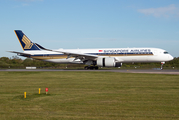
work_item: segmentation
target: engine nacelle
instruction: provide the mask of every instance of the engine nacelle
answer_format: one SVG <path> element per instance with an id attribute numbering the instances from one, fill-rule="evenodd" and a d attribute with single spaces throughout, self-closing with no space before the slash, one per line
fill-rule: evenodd
<path id="1" fill-rule="evenodd" d="M 111 57 L 108 57 L 104 58 L 98 58 L 97 61 L 97 66 L 102 67 L 121 67 L 122 65 L 122 63 L 118 62 L 115 61 L 115 58 Z"/>

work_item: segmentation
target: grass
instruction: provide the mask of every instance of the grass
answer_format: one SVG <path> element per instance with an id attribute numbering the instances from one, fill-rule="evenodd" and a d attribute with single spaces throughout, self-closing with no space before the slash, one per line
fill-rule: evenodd
<path id="1" fill-rule="evenodd" d="M 75 120 L 92 120 L 90 119 L 99 120 L 132 120 L 164 120 L 179 119 L 179 75 L 168 75 L 146 74 L 117 73 L 107 72 L 72 72 L 66 71 L 64 72 L 0 72 L 0 119 L 11 119 L 15 120 L 24 119 L 40 119 L 47 120 L 52 119 Z M 24 99 L 23 93 L 27 91 L 27 98 Z M 47 95 L 45 93 L 45 88 L 48 87 L 49 91 Z M 38 94 L 38 89 L 41 88 L 41 95 Z"/>

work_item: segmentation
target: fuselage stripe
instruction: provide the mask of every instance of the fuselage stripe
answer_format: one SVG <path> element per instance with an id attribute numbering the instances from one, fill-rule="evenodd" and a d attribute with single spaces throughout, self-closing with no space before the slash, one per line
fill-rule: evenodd
<path id="1" fill-rule="evenodd" d="M 147 52 L 144 53 L 85 53 L 88 54 L 92 55 L 105 56 L 115 56 L 113 57 L 117 56 L 115 57 L 130 56 L 145 56 L 143 55 L 147 56 L 145 55 L 150 55 L 150 56 L 154 54 L 151 52 L 145 53 Z M 58 59 L 67 58 L 67 55 L 63 54 L 35 54 L 37 55 L 33 55 L 29 56 L 30 58 L 39 59 Z"/>

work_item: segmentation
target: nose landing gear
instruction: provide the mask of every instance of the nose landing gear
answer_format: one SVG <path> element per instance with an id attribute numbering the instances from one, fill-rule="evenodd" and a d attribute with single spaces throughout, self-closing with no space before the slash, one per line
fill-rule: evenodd
<path id="1" fill-rule="evenodd" d="M 163 70 L 163 66 L 165 63 L 166 62 L 161 62 L 161 70 Z"/>

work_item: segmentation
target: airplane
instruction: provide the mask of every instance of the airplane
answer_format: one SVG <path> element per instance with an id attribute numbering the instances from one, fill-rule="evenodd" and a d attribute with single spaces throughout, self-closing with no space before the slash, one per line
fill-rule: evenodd
<path id="1" fill-rule="evenodd" d="M 59 49 L 55 50 L 47 49 L 38 44 L 33 42 L 20 30 L 14 30 L 15 33 L 17 37 L 24 52 L 9 51 L 7 52 L 15 53 L 20 56 L 22 56 L 39 60 L 41 60 L 49 62 L 66 64 L 67 63 L 78 64 L 82 64 L 86 65 L 84 69 L 97 69 L 100 67 L 121 67 L 123 62 L 124 63 L 136 63 L 141 62 L 139 63 L 146 62 L 161 62 L 161 69 L 163 69 L 163 65 L 166 61 L 170 61 L 174 58 L 166 51 L 162 49 L 156 48 L 110 48 L 90 49 Z"/>

